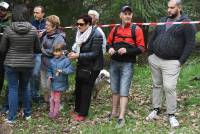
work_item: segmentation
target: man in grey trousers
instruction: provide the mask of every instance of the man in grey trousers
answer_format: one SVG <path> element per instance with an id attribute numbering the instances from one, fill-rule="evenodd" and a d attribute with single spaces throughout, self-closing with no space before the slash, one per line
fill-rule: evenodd
<path id="1" fill-rule="evenodd" d="M 182 25 L 174 24 L 168 24 L 160 26 L 157 26 L 155 30 L 149 43 L 149 55 L 148 59 L 152 74 L 153 84 L 153 91 L 152 96 L 153 110 L 145 119 L 149 121 L 157 118 L 160 111 L 163 90 L 164 92 L 164 96 L 166 99 L 167 112 L 169 121 L 171 127 L 178 127 L 179 123 L 175 116 L 177 105 L 176 86 L 179 74 L 181 67 L 189 57 L 195 45 L 195 26 L 191 24 L 180 24 Z M 161 22 L 187 22 L 191 20 L 187 16 L 183 14 L 182 9 L 182 4 L 181 0 L 169 0 L 168 5 L 168 16 L 161 19 Z"/>

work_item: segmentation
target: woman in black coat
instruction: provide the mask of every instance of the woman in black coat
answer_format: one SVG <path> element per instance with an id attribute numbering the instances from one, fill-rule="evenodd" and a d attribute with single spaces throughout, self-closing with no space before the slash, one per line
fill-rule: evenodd
<path id="1" fill-rule="evenodd" d="M 92 19 L 91 17 L 87 15 L 82 15 L 84 16 L 79 17 L 77 21 L 77 29 L 76 40 L 72 48 L 73 52 L 69 53 L 69 55 L 68 55 L 70 59 L 77 59 L 76 79 L 75 92 L 75 107 L 73 115 L 75 114 L 74 119 L 74 120 L 79 121 L 81 121 L 86 120 L 85 119 L 88 114 L 88 112 L 91 100 L 91 94 L 92 90 L 94 87 L 94 83 L 100 71 L 103 67 L 103 60 L 102 43 L 103 39 L 102 36 L 95 27 L 92 27 Z"/>

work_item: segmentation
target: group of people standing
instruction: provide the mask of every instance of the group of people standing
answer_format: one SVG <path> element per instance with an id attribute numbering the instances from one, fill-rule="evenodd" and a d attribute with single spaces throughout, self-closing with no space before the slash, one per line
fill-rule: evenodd
<path id="1" fill-rule="evenodd" d="M 121 21 L 120 25 L 114 27 L 109 34 L 107 40 L 101 28 L 97 24 L 99 17 L 99 13 L 94 10 L 89 10 L 88 14 L 83 15 L 78 18 L 76 23 L 77 29 L 75 40 L 71 52 L 67 53 L 66 48 L 65 34 L 59 29 L 60 23 L 59 17 L 55 15 L 50 15 L 44 19 L 44 9 L 41 5 L 34 8 L 34 15 L 35 19 L 31 24 L 28 15 L 28 9 L 23 5 L 17 5 L 12 11 L 12 22 L 5 30 L 2 37 L 0 47 L 0 53 L 5 59 L 1 60 L 1 68 L 5 70 L 5 77 L 8 82 L 8 98 L 9 110 L 6 122 L 11 123 L 15 122 L 18 106 L 18 91 L 23 93 L 23 101 L 24 115 L 25 119 L 30 119 L 31 115 L 30 94 L 33 101 L 38 101 L 38 85 L 40 85 L 44 95 L 44 101 L 50 104 L 49 118 L 57 118 L 59 115 L 61 92 L 68 88 L 68 75 L 75 72 L 75 107 L 73 111 L 69 113 L 75 121 L 84 121 L 88 115 L 91 99 L 91 94 L 97 77 L 104 66 L 104 53 L 108 53 L 111 57 L 110 64 L 110 74 L 112 94 L 112 109 L 108 117 L 109 120 L 117 119 L 116 127 L 122 127 L 125 123 L 125 115 L 128 102 L 128 98 L 134 71 L 134 65 L 136 61 L 136 56 L 144 52 L 145 48 L 144 38 L 142 29 L 138 26 L 132 24 L 133 12 L 131 6 L 123 6 L 119 14 Z M 171 127 L 178 127 L 179 123 L 175 116 L 176 108 L 176 85 L 181 66 L 185 63 L 191 53 L 195 43 L 195 26 L 190 24 L 180 25 L 165 24 L 167 25 L 157 26 L 149 42 L 149 55 L 148 59 L 152 74 L 153 84 L 153 92 L 152 96 L 153 102 L 153 110 L 145 119 L 149 121 L 157 118 L 161 108 L 161 98 L 164 94 L 166 100 L 167 112 Z M 181 0 L 169 0 L 168 4 L 167 17 L 162 18 L 160 22 L 191 21 L 183 12 Z M 76 61 L 76 71 L 71 63 L 72 60 Z"/>

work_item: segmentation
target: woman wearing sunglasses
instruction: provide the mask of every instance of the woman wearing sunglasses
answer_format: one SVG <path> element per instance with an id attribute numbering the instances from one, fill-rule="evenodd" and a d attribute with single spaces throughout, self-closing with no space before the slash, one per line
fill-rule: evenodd
<path id="1" fill-rule="evenodd" d="M 70 114 L 73 115 L 74 120 L 79 121 L 81 121 L 85 120 L 88 113 L 89 108 L 91 100 L 91 93 L 94 86 L 94 83 L 100 71 L 103 67 L 103 60 L 102 43 L 103 39 L 101 35 L 96 28 L 97 27 L 92 27 L 92 18 L 88 15 L 83 15 L 78 18 L 76 25 L 77 25 L 77 30 L 75 42 L 73 46 L 72 47 L 72 52 L 69 53 L 68 56 L 71 59 L 76 59 L 77 61 L 76 77 L 75 92 L 75 107 L 74 111 Z"/>

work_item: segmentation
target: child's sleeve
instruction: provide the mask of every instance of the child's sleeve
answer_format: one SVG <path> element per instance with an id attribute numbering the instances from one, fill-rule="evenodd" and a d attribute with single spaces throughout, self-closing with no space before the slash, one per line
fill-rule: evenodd
<path id="1" fill-rule="evenodd" d="M 70 74 L 74 72 L 74 68 L 69 59 L 66 59 L 64 65 L 63 70 L 62 68 L 62 73 L 66 74 Z"/>

